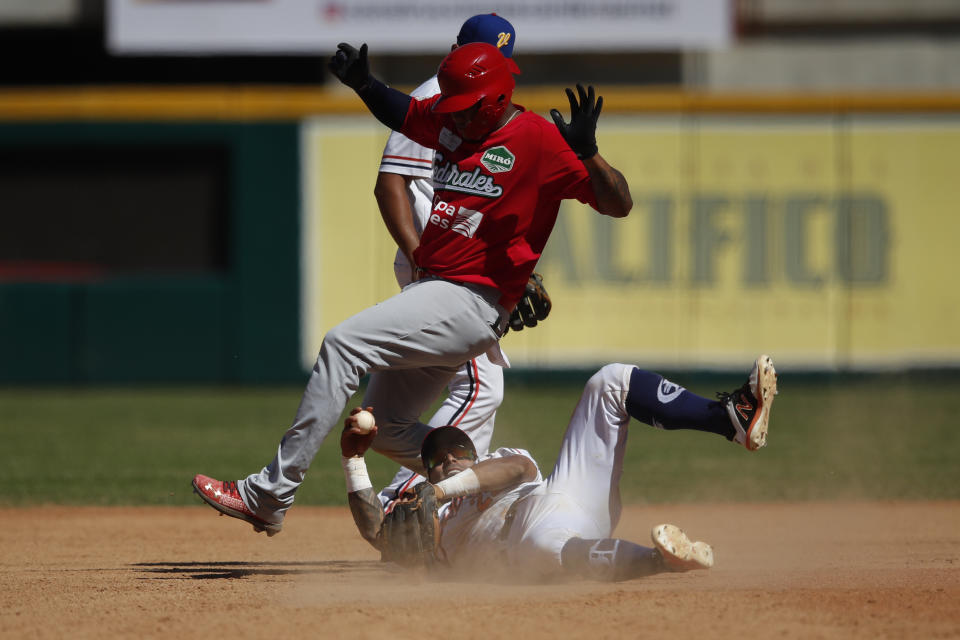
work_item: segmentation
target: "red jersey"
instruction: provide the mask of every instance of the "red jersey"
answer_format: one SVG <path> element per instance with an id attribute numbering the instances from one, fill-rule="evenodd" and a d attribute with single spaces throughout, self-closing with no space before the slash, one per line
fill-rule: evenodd
<path id="1" fill-rule="evenodd" d="M 436 150 L 433 167 L 434 187 L 433 207 L 414 255 L 417 265 L 431 274 L 450 280 L 480 284 L 496 288 L 501 294 L 500 304 L 509 311 L 516 305 L 553 229 L 561 201 L 573 198 L 597 208 L 588 172 L 553 124 L 538 115 L 521 110 L 513 119 L 478 143 L 461 140 L 449 115 L 432 113 L 431 108 L 439 96 L 411 103 L 401 133 L 418 143 Z"/>

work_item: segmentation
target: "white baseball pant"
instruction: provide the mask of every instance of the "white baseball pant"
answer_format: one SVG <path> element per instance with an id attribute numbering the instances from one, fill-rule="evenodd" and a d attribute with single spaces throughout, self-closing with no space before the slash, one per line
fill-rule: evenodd
<path id="1" fill-rule="evenodd" d="M 482 354 L 462 365 L 448 384 L 448 395 L 427 424 L 431 428 L 449 425 L 455 425 L 469 435 L 481 457 L 488 453 L 494 429 L 496 412 L 503 400 L 504 388 L 502 367 L 491 362 L 486 354 Z M 379 495 L 382 503 L 386 504 L 397 497 L 399 493 L 409 487 L 416 473 L 403 466 L 397 472 L 389 484 L 381 490 Z M 373 406 L 375 415 L 379 415 L 378 406 L 375 402 L 382 384 L 379 378 L 380 374 L 374 374 L 370 379 L 363 406 Z"/>
<path id="2" fill-rule="evenodd" d="M 515 517 L 507 538 L 507 549 L 509 565 L 532 577 L 546 577 L 561 570 L 561 549 L 572 536 L 589 539 L 610 538 L 620 518 L 621 506 L 619 486 L 630 418 L 625 406 L 633 365 L 609 364 L 592 376 L 585 388 L 567 427 L 554 470 L 541 486 L 517 502 Z"/>

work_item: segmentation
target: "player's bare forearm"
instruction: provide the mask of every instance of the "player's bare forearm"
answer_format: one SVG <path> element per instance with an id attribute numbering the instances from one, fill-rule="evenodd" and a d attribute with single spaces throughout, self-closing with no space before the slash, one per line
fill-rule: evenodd
<path id="1" fill-rule="evenodd" d="M 617 218 L 627 217 L 633 205 L 627 181 L 621 172 L 611 166 L 598 153 L 583 162 L 590 176 L 598 206 L 597 210 L 602 214 Z"/>
<path id="2" fill-rule="evenodd" d="M 348 502 L 356 525 L 362 537 L 376 548 L 380 549 L 378 536 L 384 520 L 384 510 L 375 492 L 371 487 L 354 492 L 348 493 Z"/>
<path id="3" fill-rule="evenodd" d="M 520 455 L 513 455 L 500 458 L 496 458 L 480 462 L 472 467 L 478 478 L 481 491 L 499 491 L 526 482 L 534 480 L 536 476 L 536 467 L 528 457 Z"/>
<path id="4" fill-rule="evenodd" d="M 522 483 L 532 481 L 537 477 L 536 465 L 528 458 L 520 455 L 513 455 L 500 458 L 488 459 L 475 464 L 470 468 L 477 477 L 477 486 L 468 493 L 496 492 L 514 487 Z M 442 500 L 446 498 L 441 481 L 440 485 L 435 485 L 436 489 L 437 500 Z"/>
<path id="5" fill-rule="evenodd" d="M 386 227 L 399 248 L 407 257 L 412 265 L 412 254 L 419 244 L 419 237 L 413 222 L 413 214 L 407 192 L 407 187 L 412 178 L 408 176 L 385 172 L 380 172 L 378 176 L 375 187 L 374 192 L 382 218 Z"/>

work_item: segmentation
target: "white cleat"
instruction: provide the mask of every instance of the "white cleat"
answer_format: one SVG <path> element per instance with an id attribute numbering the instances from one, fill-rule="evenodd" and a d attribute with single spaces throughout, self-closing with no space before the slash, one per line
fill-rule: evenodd
<path id="1" fill-rule="evenodd" d="M 711 568 L 715 562 L 712 547 L 707 543 L 700 541 L 692 542 L 680 528 L 671 524 L 662 524 L 652 528 L 651 537 L 654 545 L 663 558 L 665 566 L 672 571 L 680 572 L 685 571 Z"/>
<path id="2" fill-rule="evenodd" d="M 761 355 L 757 359 L 746 382 L 738 389 L 729 393 L 724 392 L 718 393 L 718 397 L 725 407 L 736 432 L 733 441 L 743 445 L 750 451 L 754 451 L 765 446 L 769 425 L 770 411 L 774 397 L 777 393 L 777 375 L 771 358 L 767 355 Z"/>

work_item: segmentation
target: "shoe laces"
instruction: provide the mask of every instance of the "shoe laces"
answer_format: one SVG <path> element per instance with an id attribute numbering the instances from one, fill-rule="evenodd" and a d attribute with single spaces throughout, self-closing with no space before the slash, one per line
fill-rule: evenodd
<path id="1" fill-rule="evenodd" d="M 237 481 L 224 481 L 222 484 L 224 493 L 238 494 L 237 485 Z"/>
<path id="2" fill-rule="evenodd" d="M 753 396 L 749 381 L 747 381 L 740 387 L 731 392 L 717 392 L 716 395 L 721 404 L 725 404 L 732 398 L 736 398 L 745 395 L 748 397 L 752 398 Z"/>

